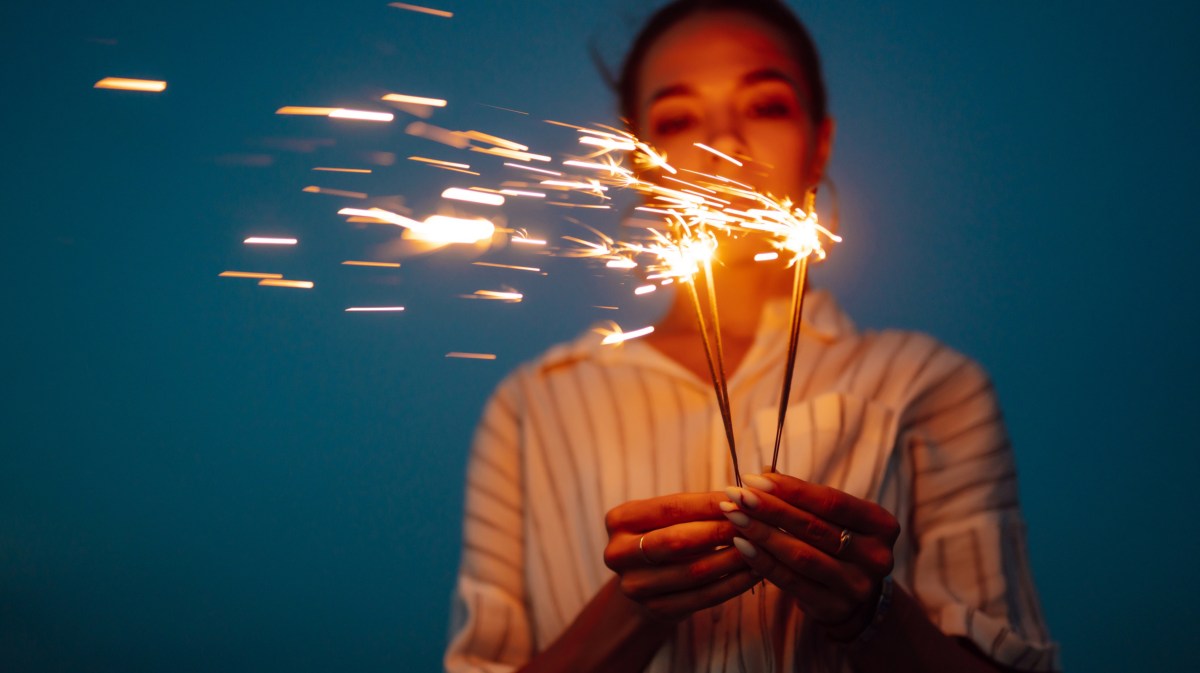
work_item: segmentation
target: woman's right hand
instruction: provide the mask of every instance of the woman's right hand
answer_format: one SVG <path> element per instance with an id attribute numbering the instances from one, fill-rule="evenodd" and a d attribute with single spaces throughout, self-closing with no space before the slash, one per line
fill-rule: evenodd
<path id="1" fill-rule="evenodd" d="M 627 502 L 609 511 L 605 517 L 609 538 L 604 555 L 606 565 L 619 575 L 618 586 L 625 596 L 637 603 L 653 618 L 665 621 L 678 621 L 699 610 L 717 605 L 744 592 L 761 579 L 748 569 L 731 541 L 738 531 L 724 516 L 718 504 L 728 499 L 723 492 L 677 494 Z"/>

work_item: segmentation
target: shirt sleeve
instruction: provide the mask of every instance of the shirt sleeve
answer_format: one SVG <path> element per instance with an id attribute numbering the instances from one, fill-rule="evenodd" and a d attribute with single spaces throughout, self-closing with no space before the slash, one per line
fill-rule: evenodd
<path id="1" fill-rule="evenodd" d="M 511 378 L 498 388 L 488 402 L 474 436 L 468 465 L 464 516 L 462 557 L 453 599 L 450 642 L 444 658 L 445 669 L 450 673 L 471 672 L 502 673 L 510 671 L 525 663 L 531 655 L 531 632 L 525 602 L 523 507 L 519 445 L 518 401 Z"/>
<path id="2" fill-rule="evenodd" d="M 1049 636 L 1028 562 L 1025 527 L 1019 507 L 1014 457 L 991 381 L 976 362 L 943 348 L 930 359 L 901 425 L 913 462 L 913 504 L 910 528 L 916 554 L 911 589 L 932 621 L 947 635 L 965 638 L 997 663 L 1019 670 L 1060 671 L 1058 647 Z"/>

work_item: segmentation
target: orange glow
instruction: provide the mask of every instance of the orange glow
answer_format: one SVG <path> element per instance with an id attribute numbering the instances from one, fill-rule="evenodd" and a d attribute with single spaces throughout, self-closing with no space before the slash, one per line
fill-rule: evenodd
<path id="1" fill-rule="evenodd" d="M 281 279 L 283 278 L 282 274 L 261 273 L 253 272 L 225 271 L 219 274 L 219 277 L 238 278 L 265 279 Z"/>
<path id="2" fill-rule="evenodd" d="M 296 245 L 299 241 L 294 238 L 281 238 L 259 237 L 248 237 L 242 242 L 245 244 L 278 245 Z"/>
<path id="3" fill-rule="evenodd" d="M 498 357 L 494 354 L 461 352 L 450 352 L 445 355 L 446 358 L 482 360 L 496 360 Z"/>
<path id="4" fill-rule="evenodd" d="M 289 288 L 298 289 L 313 289 L 314 283 L 310 281 L 287 280 L 275 279 L 263 279 L 257 284 L 263 286 Z"/>
<path id="5" fill-rule="evenodd" d="M 111 77 L 107 77 L 98 81 L 94 84 L 94 88 L 103 89 L 123 90 L 149 92 L 161 92 L 165 90 L 168 82 L 161 81 Z"/>
<path id="6" fill-rule="evenodd" d="M 342 265 L 365 267 L 394 268 L 400 268 L 402 264 L 398 263 L 377 262 L 361 261 L 348 260 L 342 262 Z"/>
<path id="7" fill-rule="evenodd" d="M 382 100 L 391 102 L 430 107 L 444 107 L 448 104 L 446 100 L 415 96 L 400 94 L 387 94 L 382 97 Z"/>
<path id="8" fill-rule="evenodd" d="M 348 198 L 365 199 L 369 196 L 366 193 L 341 190 L 310 185 L 301 190 L 308 193 L 328 194 L 326 195 L 338 196 Z"/>
<path id="9" fill-rule="evenodd" d="M 427 14 L 444 18 L 453 18 L 453 12 L 435 9 L 398 2 L 391 2 L 388 6 L 404 10 Z"/>
<path id="10" fill-rule="evenodd" d="M 392 307 L 352 307 L 345 309 L 345 312 L 401 312 L 405 310 L 405 307 L 399 306 Z"/>
<path id="11" fill-rule="evenodd" d="M 349 173 L 360 174 L 371 174 L 373 170 L 369 169 L 337 168 L 332 167 L 314 167 L 312 171 Z"/>
<path id="12" fill-rule="evenodd" d="M 497 194 L 492 194 L 476 191 L 458 188 L 447 188 L 441 195 L 443 198 L 492 206 L 499 206 L 505 204 L 505 198 Z"/>

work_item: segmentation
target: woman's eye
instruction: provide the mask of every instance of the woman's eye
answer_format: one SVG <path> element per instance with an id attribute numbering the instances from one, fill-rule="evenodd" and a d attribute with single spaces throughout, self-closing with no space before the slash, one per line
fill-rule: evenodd
<path id="1" fill-rule="evenodd" d="M 769 99 L 753 103 L 750 108 L 751 117 L 756 118 L 777 119 L 791 117 L 793 108 L 790 102 L 782 99 Z"/>
<path id="2" fill-rule="evenodd" d="M 656 134 L 660 136 L 667 136 L 677 134 L 686 131 L 694 125 L 696 119 L 691 115 L 673 115 L 663 117 L 656 120 L 653 126 Z"/>

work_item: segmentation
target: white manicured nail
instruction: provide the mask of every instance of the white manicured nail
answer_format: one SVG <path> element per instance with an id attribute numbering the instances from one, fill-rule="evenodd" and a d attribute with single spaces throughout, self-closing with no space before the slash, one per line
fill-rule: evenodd
<path id="1" fill-rule="evenodd" d="M 776 486 L 774 482 L 760 475 L 749 474 L 751 475 L 743 475 L 743 483 L 759 490 L 766 492 L 772 492 Z"/>
<path id="2" fill-rule="evenodd" d="M 734 537 L 732 541 L 734 545 L 743 556 L 747 558 L 755 558 L 758 552 L 752 543 L 747 540 L 740 537 Z"/>
<path id="3" fill-rule="evenodd" d="M 729 498 L 742 507 L 746 509 L 754 509 L 758 507 L 760 502 L 759 498 L 751 492 L 745 489 L 731 486 L 726 488 L 725 492 Z"/>
<path id="4" fill-rule="evenodd" d="M 750 523 L 750 519 L 745 513 L 738 511 L 727 511 L 725 514 L 726 518 L 735 525 L 739 527 L 747 527 Z"/>
<path id="5" fill-rule="evenodd" d="M 735 503 L 728 501 L 722 501 L 718 503 L 719 508 L 724 512 L 734 512 L 738 511 L 738 507 Z"/>

